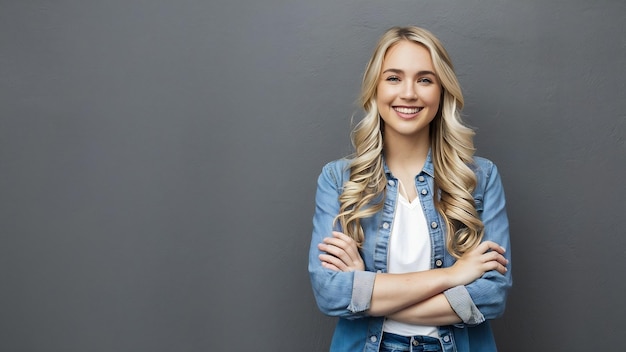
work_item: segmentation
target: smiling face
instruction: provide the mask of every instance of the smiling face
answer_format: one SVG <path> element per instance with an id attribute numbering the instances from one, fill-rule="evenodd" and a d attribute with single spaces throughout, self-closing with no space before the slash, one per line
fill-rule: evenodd
<path id="1" fill-rule="evenodd" d="M 377 87 L 376 99 L 379 113 L 385 124 L 385 138 L 418 138 L 427 140 L 429 136 L 429 125 L 438 112 L 442 90 L 441 85 L 437 78 L 429 51 L 422 45 L 406 40 L 402 40 L 388 49 L 387 53 L 385 54 Z"/>

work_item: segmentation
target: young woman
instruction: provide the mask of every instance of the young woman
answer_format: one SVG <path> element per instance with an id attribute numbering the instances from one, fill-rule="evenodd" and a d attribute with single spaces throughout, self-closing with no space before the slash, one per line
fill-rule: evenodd
<path id="1" fill-rule="evenodd" d="M 462 123 L 459 112 L 463 104 L 462 94 L 449 57 L 442 45 L 429 31 L 416 27 L 394 27 L 382 36 L 366 68 L 363 80 L 361 98 L 366 117 L 355 127 L 352 137 L 356 152 L 351 158 L 334 161 L 325 166 L 318 180 L 313 232 L 309 257 L 309 272 L 317 304 L 324 314 L 340 317 L 331 344 L 331 351 L 495 351 L 496 347 L 488 321 L 503 314 L 508 290 L 511 286 L 509 236 L 503 188 L 495 165 L 488 160 L 473 156 L 473 131 Z"/>

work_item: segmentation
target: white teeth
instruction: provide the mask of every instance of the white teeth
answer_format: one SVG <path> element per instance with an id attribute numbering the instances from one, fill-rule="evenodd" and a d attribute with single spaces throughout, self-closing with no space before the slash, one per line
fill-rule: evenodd
<path id="1" fill-rule="evenodd" d="M 420 111 L 422 109 L 420 108 L 414 108 L 400 107 L 396 107 L 393 109 L 401 113 L 410 114 L 414 114 Z"/>

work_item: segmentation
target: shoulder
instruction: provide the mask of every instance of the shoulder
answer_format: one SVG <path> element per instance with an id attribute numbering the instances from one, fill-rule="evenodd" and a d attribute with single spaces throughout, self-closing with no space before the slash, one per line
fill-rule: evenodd
<path id="1" fill-rule="evenodd" d="M 473 156 L 474 163 L 471 167 L 475 173 L 477 177 L 479 183 L 483 179 L 488 179 L 494 172 L 497 173 L 497 168 L 495 164 L 490 160 L 486 158 L 478 156 Z"/>
<path id="2" fill-rule="evenodd" d="M 479 156 L 474 156 L 474 165 L 472 165 L 472 169 L 476 175 L 477 181 L 477 190 L 483 189 L 494 183 L 494 182 L 499 183 L 500 178 L 496 164 L 490 160 Z"/>
<path id="3" fill-rule="evenodd" d="M 334 170 L 338 172 L 343 172 L 349 169 L 351 161 L 351 159 L 346 158 L 342 158 L 332 161 L 328 162 L 324 167 L 324 169 Z"/>
<path id="4" fill-rule="evenodd" d="M 341 159 L 335 160 L 328 163 L 324 166 L 320 175 L 320 180 L 323 179 L 334 184 L 336 188 L 341 188 L 345 181 L 349 179 L 350 168 L 351 160 L 347 158 L 343 158 Z"/>
<path id="5" fill-rule="evenodd" d="M 471 167 L 475 174 L 476 175 L 477 183 L 473 193 L 474 193 L 475 198 L 481 198 L 486 193 L 501 193 L 502 189 L 502 184 L 496 164 L 488 159 L 476 156 L 474 158 L 474 163 Z"/>

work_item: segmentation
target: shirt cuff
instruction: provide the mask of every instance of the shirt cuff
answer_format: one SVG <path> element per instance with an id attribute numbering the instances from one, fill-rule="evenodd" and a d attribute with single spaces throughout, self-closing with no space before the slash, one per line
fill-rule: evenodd
<path id="1" fill-rule="evenodd" d="M 443 292 L 453 310 L 462 320 L 466 325 L 473 326 L 480 324 L 486 320 L 483 315 L 479 310 L 474 303 L 470 295 L 465 286 L 457 286 Z"/>
<path id="2" fill-rule="evenodd" d="M 346 308 L 353 313 L 362 313 L 370 308 L 371 299 L 376 273 L 367 271 L 355 271 L 353 280 L 352 297 L 349 306 Z"/>

